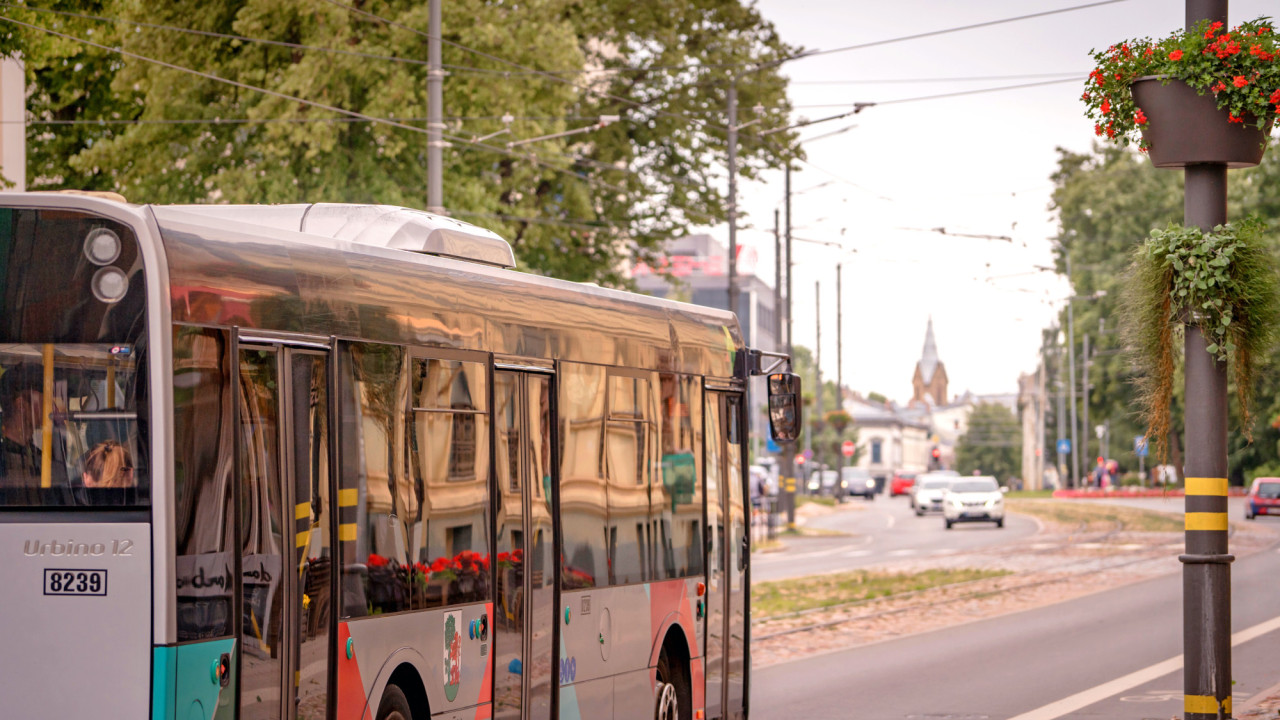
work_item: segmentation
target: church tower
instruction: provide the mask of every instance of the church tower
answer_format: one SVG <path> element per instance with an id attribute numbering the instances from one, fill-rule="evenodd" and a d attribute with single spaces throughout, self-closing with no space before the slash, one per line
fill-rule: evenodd
<path id="1" fill-rule="evenodd" d="M 917 364 L 913 379 L 913 402 L 927 402 L 935 406 L 946 405 L 948 394 L 948 381 L 944 364 L 939 360 L 932 324 L 931 316 L 928 323 L 922 356 Z"/>

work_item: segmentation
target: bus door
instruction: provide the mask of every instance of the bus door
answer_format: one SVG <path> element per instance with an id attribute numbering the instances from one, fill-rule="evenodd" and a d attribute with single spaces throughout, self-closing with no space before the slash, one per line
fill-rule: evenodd
<path id="1" fill-rule="evenodd" d="M 510 719 L 550 719 L 560 671 L 556 649 L 556 560 L 554 536 L 552 489 L 557 487 L 552 451 L 553 403 L 552 374 L 499 370 L 495 373 L 496 489 L 496 533 L 495 558 L 493 702 L 495 720 Z"/>
<path id="2" fill-rule="evenodd" d="M 746 604 L 746 572 L 749 547 L 744 502 L 746 479 L 743 451 L 742 393 L 708 390 L 706 402 L 705 442 L 707 483 L 706 492 L 708 537 L 707 662 L 706 704 L 708 717 L 745 718 L 746 653 L 747 643 Z"/>
<path id="3" fill-rule="evenodd" d="M 328 353 L 322 349 L 266 344 L 241 337 L 239 346 L 238 405 L 238 512 L 240 600 L 238 687 L 241 720 L 308 720 L 327 717 L 330 700 L 332 610 L 333 604 L 331 515 Z"/>

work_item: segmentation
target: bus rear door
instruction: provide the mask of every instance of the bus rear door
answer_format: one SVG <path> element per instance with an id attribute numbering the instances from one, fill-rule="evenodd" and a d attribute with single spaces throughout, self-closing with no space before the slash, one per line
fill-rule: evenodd
<path id="1" fill-rule="evenodd" d="M 742 394 L 737 392 L 708 391 L 706 402 L 707 525 L 711 541 L 708 555 L 707 644 L 707 717 L 745 718 L 745 690 L 747 682 L 747 567 L 749 547 L 744 503 L 746 480 L 743 450 Z"/>

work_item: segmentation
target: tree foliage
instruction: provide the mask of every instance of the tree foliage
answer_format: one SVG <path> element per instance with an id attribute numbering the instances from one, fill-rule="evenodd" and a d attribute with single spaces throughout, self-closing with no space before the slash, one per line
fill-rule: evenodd
<path id="1" fill-rule="evenodd" d="M 1129 440 L 1147 431 L 1137 414 L 1138 400 L 1134 366 L 1121 351 L 1118 329 L 1125 265 L 1152 231 L 1183 220 L 1183 173 L 1156 169 L 1139 153 L 1115 147 L 1096 147 L 1088 154 L 1060 151 L 1058 169 L 1054 176 L 1053 209 L 1058 212 L 1059 226 L 1056 265 L 1058 272 L 1066 276 L 1066 257 L 1071 257 L 1070 281 L 1075 296 L 1090 296 L 1099 290 L 1107 291 L 1105 297 L 1073 301 L 1077 383 L 1083 384 L 1083 337 L 1090 334 L 1091 352 L 1088 401 L 1090 424 L 1111 423 L 1111 455 L 1126 467 L 1137 463 Z M 1246 441 L 1239 408 L 1233 403 L 1229 445 L 1232 482 L 1240 483 L 1252 468 L 1280 460 L 1280 379 L 1266 371 L 1257 373 L 1254 390 L 1256 416 L 1252 422 L 1254 443 Z M 1271 227 L 1260 238 L 1270 253 L 1280 247 L 1277 224 L 1280 219 L 1280 157 L 1270 151 L 1258 168 L 1230 172 L 1229 217 L 1242 218 L 1253 213 Z M 1174 381 L 1169 442 L 1171 463 L 1180 467 L 1183 429 L 1183 382 L 1180 375 Z M 1049 363 L 1049 389 L 1067 381 L 1056 359 Z M 1260 367 L 1275 366 L 1277 351 L 1273 348 L 1257 361 Z M 1064 306 L 1058 315 L 1058 327 L 1066 335 L 1067 313 Z M 1098 450 L 1082 444 L 1081 457 L 1092 457 Z M 1097 443 L 1091 428 L 1086 428 L 1082 442 Z M 1175 353 L 1181 354 L 1181 345 L 1175 343 Z M 1052 437 L 1044 447 L 1053 447 Z"/>
<path id="2" fill-rule="evenodd" d="M 968 430 L 959 438 L 956 448 L 956 468 L 963 476 L 975 473 L 994 476 L 1002 482 L 1021 473 L 1021 427 L 1015 415 L 1003 404 L 982 402 L 975 406 L 968 419 Z"/>
<path id="3" fill-rule="evenodd" d="M 80 14 L 75 16 L 10 7 L 5 13 L 24 23 L 61 32 L 75 40 L 12 24 L 0 52 L 25 58 L 29 85 L 29 189 L 112 189 L 139 203 L 358 202 L 425 207 L 428 5 L 417 0 L 201 0 L 99 0 L 87 3 L 58 0 L 43 8 Z M 776 69 L 754 69 L 795 53 L 753 7 L 736 0 L 687 0 L 658 4 L 568 0 L 461 0 L 443 3 L 444 114 L 450 143 L 444 151 L 444 203 L 453 215 L 494 229 L 511 241 L 523 270 L 620 287 L 626 261 L 652 259 L 672 236 L 725 219 L 726 97 L 730 75 L 736 75 L 740 107 L 766 107 L 759 130 L 786 125 L 785 80 Z M 782 162 L 789 144 L 784 132 L 775 143 L 743 143 L 739 157 L 745 177 Z M 587 132 L 507 148 L 505 143 L 599 125 L 606 114 L 621 120 Z M 309 102 L 410 126 L 369 122 Z M 504 130 L 508 132 L 477 145 L 470 140 Z M 83 41 L 131 52 L 128 57 Z"/>

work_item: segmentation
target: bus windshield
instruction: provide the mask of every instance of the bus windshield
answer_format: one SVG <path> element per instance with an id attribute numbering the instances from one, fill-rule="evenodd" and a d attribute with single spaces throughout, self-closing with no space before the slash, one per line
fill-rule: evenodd
<path id="1" fill-rule="evenodd" d="M 146 407 L 144 293 L 137 241 L 125 226 L 87 214 L 56 211 L 2 209 L 0 217 L 0 508 L 138 506 L 147 504 L 149 496 L 149 454 L 144 436 Z"/>

